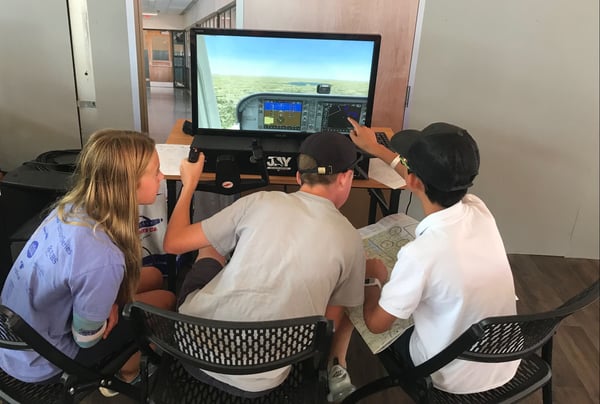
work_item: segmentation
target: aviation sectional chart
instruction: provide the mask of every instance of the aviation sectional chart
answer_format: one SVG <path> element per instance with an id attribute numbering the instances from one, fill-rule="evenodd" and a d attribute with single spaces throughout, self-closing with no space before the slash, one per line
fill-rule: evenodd
<path id="1" fill-rule="evenodd" d="M 407 243 L 415 238 L 415 230 L 419 222 L 404 214 L 399 213 L 384 217 L 376 223 L 359 229 L 363 242 L 367 258 L 378 258 L 382 260 L 390 273 L 397 259 L 398 251 Z M 406 320 L 398 319 L 388 331 L 378 334 L 371 333 L 366 326 L 363 316 L 363 309 L 362 305 L 348 310 L 349 317 L 356 329 L 373 353 L 378 353 L 386 348 L 413 324 L 412 318 Z"/>

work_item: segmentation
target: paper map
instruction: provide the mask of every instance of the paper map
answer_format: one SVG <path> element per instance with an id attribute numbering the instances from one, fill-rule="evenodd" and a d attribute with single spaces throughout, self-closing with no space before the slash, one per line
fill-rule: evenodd
<path id="1" fill-rule="evenodd" d="M 415 230 L 418 224 L 416 220 L 404 214 L 399 213 L 384 217 L 376 223 L 359 229 L 363 242 L 367 258 L 380 258 L 390 273 L 397 259 L 397 253 L 403 245 L 414 239 L 415 235 Z M 387 332 L 379 334 L 373 334 L 367 328 L 363 318 L 363 305 L 348 309 L 349 317 L 356 329 L 372 352 L 376 354 L 386 348 L 413 324 L 412 318 L 406 320 L 398 319 Z"/>

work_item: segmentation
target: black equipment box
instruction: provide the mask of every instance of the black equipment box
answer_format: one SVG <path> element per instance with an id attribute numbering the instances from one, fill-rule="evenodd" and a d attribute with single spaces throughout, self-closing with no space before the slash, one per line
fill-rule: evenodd
<path id="1" fill-rule="evenodd" d="M 237 136 L 217 135 L 195 135 L 191 147 L 197 148 L 205 154 L 205 161 L 204 172 L 215 174 L 217 157 L 221 155 L 232 155 L 238 166 L 240 174 L 260 174 L 260 168 L 256 161 L 256 150 L 262 151 L 262 156 L 265 161 L 269 175 L 282 176 L 295 176 L 297 171 L 297 158 L 302 138 L 287 138 L 265 137 L 258 138 Z M 369 163 L 367 157 L 358 163 L 358 168 L 355 172 L 355 178 L 367 178 Z"/>
<path id="2" fill-rule="evenodd" d="M 9 270 L 15 255 L 11 250 L 11 242 L 25 241 L 47 214 L 47 208 L 59 198 L 66 193 L 71 186 L 75 161 L 79 151 L 73 150 L 47 152 L 7 173 L 0 183 L 0 265 L 5 272 Z M 0 283 L 5 279 L 1 276 Z"/>

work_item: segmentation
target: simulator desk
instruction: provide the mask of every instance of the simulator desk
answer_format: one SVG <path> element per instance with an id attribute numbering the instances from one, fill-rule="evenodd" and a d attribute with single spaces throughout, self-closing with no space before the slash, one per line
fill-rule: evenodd
<path id="1" fill-rule="evenodd" d="M 370 196 L 368 219 L 369 224 L 375 223 L 376 219 L 377 207 L 381 210 L 383 216 L 396 213 L 398 211 L 401 189 L 391 189 L 388 202 L 382 190 L 388 190 L 390 188 L 372 179 L 354 179 L 353 181 L 352 188 L 367 189 Z M 190 145 L 194 137 L 183 133 L 183 124 L 186 119 L 178 119 L 173 127 L 166 141 L 167 144 L 175 144 Z M 167 193 L 167 209 L 169 218 L 174 208 L 177 197 L 177 188 L 176 183 L 180 180 L 180 176 L 166 175 Z M 270 185 L 290 185 L 297 186 L 296 180 L 295 176 L 273 176 L 269 176 Z M 175 256 L 168 258 L 168 264 L 169 270 L 168 279 L 169 289 L 175 291 L 176 266 L 175 263 Z M 203 173 L 200 181 L 210 181 L 215 179 L 215 173 Z M 390 138 L 393 134 L 391 128 L 377 128 L 373 127 L 374 131 L 383 132 Z M 253 178 L 251 177 L 242 175 L 241 178 Z"/>

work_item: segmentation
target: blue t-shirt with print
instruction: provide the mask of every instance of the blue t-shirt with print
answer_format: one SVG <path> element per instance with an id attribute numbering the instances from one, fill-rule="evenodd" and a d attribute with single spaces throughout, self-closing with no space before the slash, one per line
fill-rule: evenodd
<path id="1" fill-rule="evenodd" d="M 124 275 L 124 258 L 122 253 L 101 229 L 94 230 L 87 224 L 68 224 L 60 222 L 54 210 L 33 234 L 14 263 L 6 280 L 0 297 L 1 303 L 17 313 L 46 339 L 69 357 L 74 358 L 80 349 L 74 340 L 71 330 L 73 315 L 95 322 L 107 320 Z M 0 367 L 14 377 L 27 382 L 34 382 L 47 380 L 61 371 L 35 352 L 0 349 Z"/>

